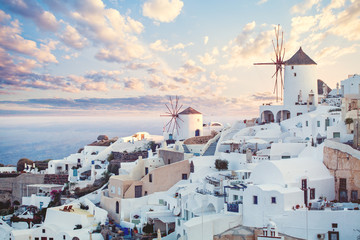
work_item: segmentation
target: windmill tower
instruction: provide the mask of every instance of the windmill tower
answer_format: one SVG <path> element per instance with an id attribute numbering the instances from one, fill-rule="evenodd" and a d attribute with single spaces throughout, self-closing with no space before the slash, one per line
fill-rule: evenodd
<path id="1" fill-rule="evenodd" d="M 172 140 L 184 140 L 191 137 L 197 136 L 201 136 L 203 131 L 203 123 L 202 114 L 194 109 L 190 107 L 181 112 L 182 104 L 180 107 L 179 101 L 179 97 L 176 96 L 174 104 L 173 100 L 170 96 L 170 104 L 165 104 L 167 111 L 166 113 L 159 116 L 166 117 L 171 117 L 165 126 L 163 130 L 165 139 Z"/>
<path id="2" fill-rule="evenodd" d="M 318 94 L 316 72 L 316 63 L 307 55 L 303 51 L 301 47 L 291 58 L 284 62 L 285 52 L 283 37 L 283 32 L 280 33 L 280 26 L 278 25 L 275 29 L 276 43 L 272 42 L 275 53 L 275 60 L 269 63 L 254 63 L 254 65 L 275 65 L 276 69 L 272 77 L 275 77 L 274 93 L 276 93 L 276 101 L 283 100 L 283 105 L 276 105 L 266 104 L 260 107 L 261 122 L 280 122 L 289 118 L 303 114 L 307 112 L 315 110 L 318 102 Z"/>
<path id="3" fill-rule="evenodd" d="M 285 63 L 285 70 L 284 75 L 285 79 L 284 86 L 284 105 L 296 105 L 307 104 L 315 106 L 318 104 L 318 94 L 316 72 L 317 64 L 307 54 L 303 52 L 302 47 L 289 59 Z"/>

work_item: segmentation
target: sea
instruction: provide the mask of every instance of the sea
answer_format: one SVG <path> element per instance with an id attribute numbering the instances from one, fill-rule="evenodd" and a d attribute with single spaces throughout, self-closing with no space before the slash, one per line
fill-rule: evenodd
<path id="1" fill-rule="evenodd" d="M 23 117 L 15 116 L 9 117 L 0 117 L 0 163 L 7 165 L 9 164 L 16 165 L 18 160 L 22 158 L 27 158 L 34 161 L 50 159 L 62 159 L 77 151 L 84 146 L 97 140 L 98 135 L 107 135 L 109 138 L 129 136 L 137 132 L 144 131 L 148 132 L 153 135 L 162 135 L 163 124 L 164 120 L 159 117 L 127 117 L 77 116 L 73 117 L 65 116 L 29 116 Z"/>
<path id="2" fill-rule="evenodd" d="M 27 158 L 34 161 L 38 161 L 50 159 L 63 159 L 86 145 L 95 141 L 99 135 L 107 135 L 109 138 L 130 136 L 137 132 L 145 131 L 153 135 L 162 135 L 164 125 L 170 120 L 156 116 L 139 116 L 134 117 L 112 116 L 0 116 L 0 163 L 7 165 L 16 165 L 19 159 L 23 158 Z M 204 118 L 204 122 L 217 121 L 225 125 L 234 123 L 238 119 L 235 117 L 219 117 L 209 116 Z"/>

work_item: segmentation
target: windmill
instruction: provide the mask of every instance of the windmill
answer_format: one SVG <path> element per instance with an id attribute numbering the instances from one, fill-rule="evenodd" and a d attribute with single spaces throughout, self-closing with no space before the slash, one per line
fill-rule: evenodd
<path id="1" fill-rule="evenodd" d="M 183 105 L 179 106 L 179 98 L 177 95 L 175 98 L 175 105 L 171 96 L 170 97 L 170 104 L 165 104 L 166 107 L 168 111 L 166 112 L 167 113 L 159 116 L 164 117 L 171 117 L 171 118 L 168 123 L 164 126 L 164 131 L 167 127 L 167 132 L 170 133 L 170 129 L 172 134 L 173 134 L 175 129 L 175 127 L 178 135 L 180 126 L 178 121 L 180 120 L 180 121 L 184 122 L 179 116 L 178 114 L 180 111 Z"/>
<path id="2" fill-rule="evenodd" d="M 283 48 L 283 32 L 281 32 L 281 43 L 279 43 L 280 31 L 280 26 L 279 24 L 276 28 L 275 26 L 276 48 L 273 40 L 272 43 L 275 54 L 275 60 L 272 59 L 272 63 L 254 63 L 254 65 L 274 65 L 276 66 L 276 70 L 272 77 L 272 79 L 275 75 L 276 77 L 273 94 L 274 93 L 276 93 L 276 101 L 278 101 L 279 97 L 278 84 L 280 84 L 280 100 L 282 100 L 284 82 L 283 81 L 283 76 L 282 72 L 284 68 L 281 66 L 285 64 L 284 60 L 285 52 L 285 48 Z M 280 79 L 278 82 L 278 77 L 280 77 Z"/>

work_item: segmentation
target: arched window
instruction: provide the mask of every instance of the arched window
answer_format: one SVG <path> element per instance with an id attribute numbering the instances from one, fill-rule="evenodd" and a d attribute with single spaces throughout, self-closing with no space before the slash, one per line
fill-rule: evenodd
<path id="1" fill-rule="evenodd" d="M 198 128 L 195 132 L 195 136 L 200 136 L 200 130 Z"/>
<path id="2" fill-rule="evenodd" d="M 116 201 L 116 214 L 119 214 L 119 203 L 120 202 Z"/>

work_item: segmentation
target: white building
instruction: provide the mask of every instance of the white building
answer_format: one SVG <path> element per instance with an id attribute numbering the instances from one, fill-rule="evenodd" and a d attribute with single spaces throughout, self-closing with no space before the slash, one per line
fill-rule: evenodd
<path id="1" fill-rule="evenodd" d="M 172 139 L 179 140 L 184 140 L 193 137 L 198 136 L 202 136 L 203 134 L 203 118 L 201 113 L 194 109 L 190 107 L 189 107 L 184 110 L 185 111 L 180 112 L 176 118 L 176 122 L 177 124 L 173 129 L 173 125 L 169 128 L 169 132 L 164 132 L 164 135 L 165 139 L 174 140 Z M 174 122 L 171 124 L 175 124 Z"/>
<path id="2" fill-rule="evenodd" d="M 316 63 L 307 55 L 303 51 L 301 47 L 290 59 L 285 62 L 284 81 L 284 98 L 283 105 L 272 105 L 268 104 L 260 106 L 260 112 L 261 122 L 279 122 L 305 113 L 314 110 L 318 103 L 318 94 L 316 72 Z"/>

